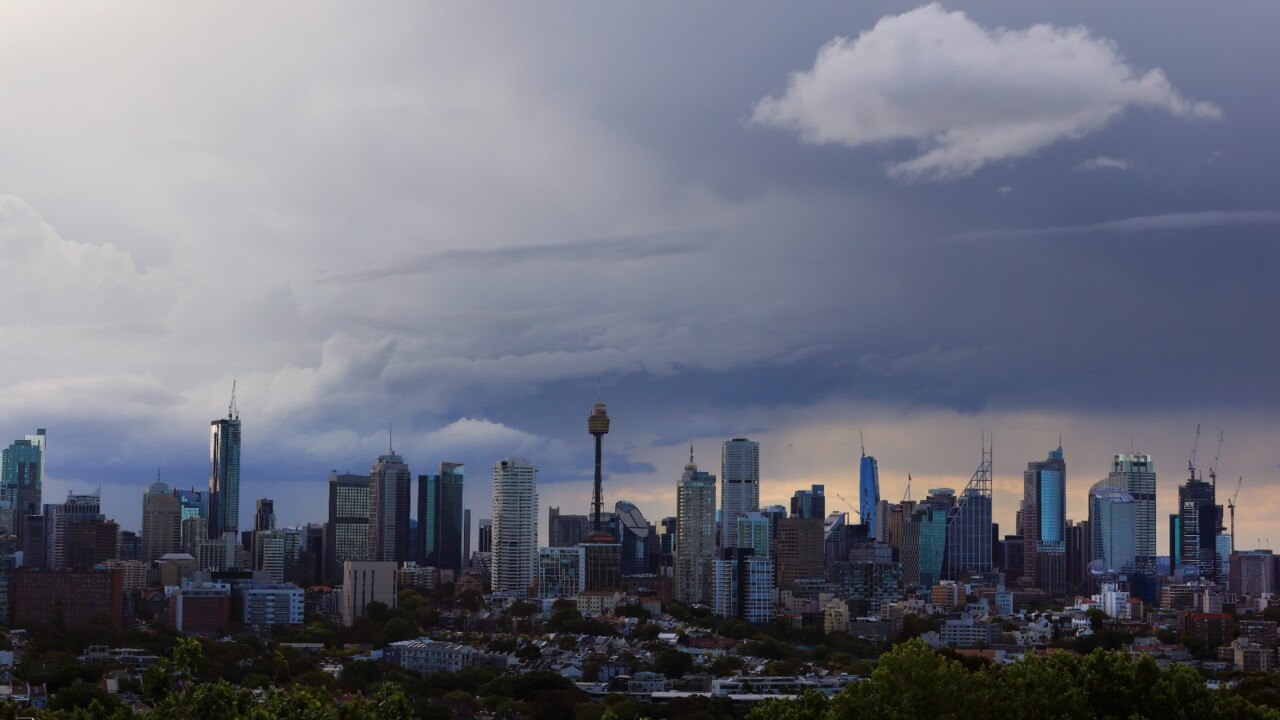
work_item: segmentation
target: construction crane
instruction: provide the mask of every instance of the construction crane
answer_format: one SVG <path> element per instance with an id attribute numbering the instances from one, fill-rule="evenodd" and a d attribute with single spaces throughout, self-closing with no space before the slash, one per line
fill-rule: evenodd
<path id="1" fill-rule="evenodd" d="M 1218 465 L 1224 438 L 1224 432 L 1220 430 L 1220 433 L 1214 460 L 1209 472 L 1210 477 L 1216 489 L 1216 469 Z"/>
<path id="2" fill-rule="evenodd" d="M 1190 475 L 1190 479 L 1194 480 L 1196 476 L 1195 467 L 1195 460 L 1198 448 L 1201 427 L 1199 423 L 1198 423 L 1196 428 L 1194 441 L 1188 465 Z"/>
<path id="3" fill-rule="evenodd" d="M 903 498 L 903 502 L 907 502 L 911 500 L 911 489 L 912 479 L 910 473 L 908 476 L 908 482 L 906 486 L 906 490 Z"/>
<path id="4" fill-rule="evenodd" d="M 861 519 L 861 512 L 858 510 L 856 505 L 849 500 L 843 496 L 837 493 L 833 493 L 835 496 L 849 506 L 851 511 L 855 514 Z"/>
<path id="5" fill-rule="evenodd" d="M 1231 533 L 1231 552 L 1235 553 L 1235 513 L 1238 496 L 1242 485 L 1243 477 L 1239 478 L 1236 490 L 1232 498 L 1228 500 L 1228 508 L 1230 513 Z"/>

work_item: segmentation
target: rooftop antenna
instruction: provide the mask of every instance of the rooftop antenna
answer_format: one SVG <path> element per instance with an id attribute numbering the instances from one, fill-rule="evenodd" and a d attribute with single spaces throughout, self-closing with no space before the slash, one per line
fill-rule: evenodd
<path id="1" fill-rule="evenodd" d="M 228 419 L 238 419 L 238 409 L 236 405 L 235 395 L 236 393 L 236 381 L 234 378 L 228 409 Z"/>
<path id="2" fill-rule="evenodd" d="M 690 458 L 689 465 L 695 465 L 694 456 L 694 446 L 692 442 L 690 445 Z"/>
<path id="3" fill-rule="evenodd" d="M 389 454 L 394 454 L 393 443 L 393 424 L 389 422 L 388 429 L 389 435 L 388 439 L 389 447 Z"/>

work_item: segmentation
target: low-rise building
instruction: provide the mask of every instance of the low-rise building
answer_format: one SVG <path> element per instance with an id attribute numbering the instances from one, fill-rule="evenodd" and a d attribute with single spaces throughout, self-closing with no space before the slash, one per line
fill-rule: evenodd
<path id="1" fill-rule="evenodd" d="M 171 601 L 170 615 L 174 626 L 178 631 L 186 634 L 219 635 L 224 634 L 230 626 L 231 616 L 231 589 L 229 584 L 220 582 L 205 582 L 203 583 L 190 583 L 177 591 Z"/>
<path id="2" fill-rule="evenodd" d="M 457 672 L 475 665 L 479 652 L 475 648 L 443 642 L 432 641 L 425 638 L 391 643 L 383 651 L 384 661 L 421 674 L 431 674 L 439 672 Z"/>
<path id="3" fill-rule="evenodd" d="M 623 596 L 621 592 L 599 591 L 587 591 L 578 594 L 575 599 L 576 609 L 584 616 L 591 616 L 610 615 L 614 613 Z"/>
<path id="4" fill-rule="evenodd" d="M 258 628 L 269 628 L 277 626 L 301 626 L 304 620 L 305 594 L 301 588 L 291 584 L 244 584 L 234 587 L 237 615 L 242 625 Z"/>
<path id="5" fill-rule="evenodd" d="M 1231 642 L 1232 659 L 1235 670 L 1244 672 L 1269 673 L 1276 669 L 1276 652 L 1273 648 L 1250 642 L 1242 638 Z"/>

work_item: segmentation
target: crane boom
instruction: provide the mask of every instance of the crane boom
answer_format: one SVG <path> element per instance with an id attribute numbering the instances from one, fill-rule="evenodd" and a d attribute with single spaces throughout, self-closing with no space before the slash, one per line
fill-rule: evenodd
<path id="1" fill-rule="evenodd" d="M 1196 428 L 1194 441 L 1188 465 L 1191 479 L 1195 479 L 1195 460 L 1198 448 L 1201 427 L 1199 423 L 1198 423 Z"/>
<path id="2" fill-rule="evenodd" d="M 1210 469 L 1209 474 L 1212 482 L 1216 485 L 1216 469 L 1218 465 L 1224 438 L 1224 432 L 1220 430 L 1220 433 L 1213 463 Z"/>

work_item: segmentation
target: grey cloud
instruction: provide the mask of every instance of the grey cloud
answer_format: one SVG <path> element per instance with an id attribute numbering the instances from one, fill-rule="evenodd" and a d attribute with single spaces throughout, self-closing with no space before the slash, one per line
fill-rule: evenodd
<path id="1" fill-rule="evenodd" d="M 998 230 L 975 231 L 942 239 L 948 241 L 996 240 L 1047 236 L 1140 233 L 1174 230 L 1189 230 L 1238 225 L 1267 225 L 1280 223 L 1280 212 L 1270 211 L 1201 211 L 1171 213 L 1149 216 L 1141 216 L 1084 225 Z"/>
<path id="2" fill-rule="evenodd" d="M 1133 165 L 1130 161 L 1103 155 L 1094 157 L 1083 161 L 1074 168 L 1079 171 L 1100 170 L 1106 169 L 1111 170 L 1124 171 L 1130 169 Z"/>

